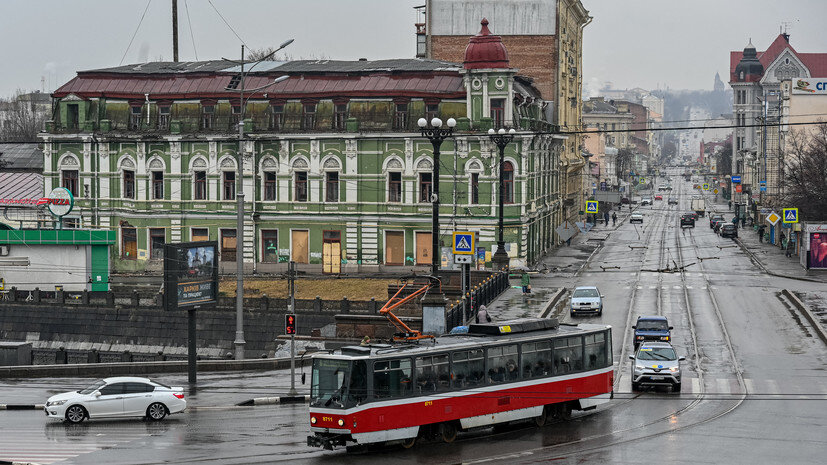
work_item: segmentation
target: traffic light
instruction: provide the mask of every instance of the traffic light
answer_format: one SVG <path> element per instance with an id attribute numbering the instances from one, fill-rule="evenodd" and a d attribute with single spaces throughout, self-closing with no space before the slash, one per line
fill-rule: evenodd
<path id="1" fill-rule="evenodd" d="M 296 314 L 285 314 L 285 334 L 292 335 L 296 334 Z"/>

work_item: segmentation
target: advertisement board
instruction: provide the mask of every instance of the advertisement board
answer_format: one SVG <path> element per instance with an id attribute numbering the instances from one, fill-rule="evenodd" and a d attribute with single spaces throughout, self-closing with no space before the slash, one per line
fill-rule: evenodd
<path id="1" fill-rule="evenodd" d="M 196 242 L 173 244 L 164 244 L 164 271 L 166 308 L 170 310 L 198 307 L 217 303 L 218 290 L 217 241 L 211 241 Z"/>

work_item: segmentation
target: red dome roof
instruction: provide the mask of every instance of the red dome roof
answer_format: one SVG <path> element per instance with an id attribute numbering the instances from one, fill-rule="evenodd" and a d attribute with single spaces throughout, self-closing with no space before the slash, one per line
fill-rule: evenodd
<path id="1" fill-rule="evenodd" d="M 479 33 L 475 36 L 471 37 L 465 51 L 464 64 L 464 69 L 478 69 L 509 68 L 508 54 L 500 36 L 492 35 L 488 27 L 488 21 L 484 17 L 481 22 L 482 27 Z"/>

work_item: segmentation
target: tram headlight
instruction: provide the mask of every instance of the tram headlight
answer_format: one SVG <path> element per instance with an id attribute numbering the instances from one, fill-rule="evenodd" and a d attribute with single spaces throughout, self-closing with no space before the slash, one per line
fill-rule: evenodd
<path id="1" fill-rule="evenodd" d="M 311 424 L 316 424 L 317 422 L 317 420 L 315 416 L 312 416 L 310 420 Z"/>
<path id="2" fill-rule="evenodd" d="M 345 423 L 343 419 L 339 419 L 337 423 L 340 427 L 342 427 L 346 424 Z"/>

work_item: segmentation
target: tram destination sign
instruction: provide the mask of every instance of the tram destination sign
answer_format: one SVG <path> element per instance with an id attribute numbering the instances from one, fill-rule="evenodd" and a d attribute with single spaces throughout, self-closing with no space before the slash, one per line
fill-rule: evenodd
<path id="1" fill-rule="evenodd" d="M 218 288 L 217 241 L 204 241 L 174 244 L 164 244 L 164 262 L 165 302 L 167 310 L 194 308 L 215 304 L 217 300 Z"/>

